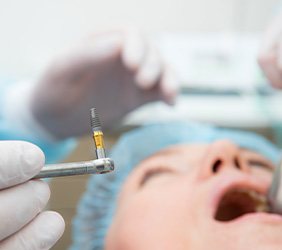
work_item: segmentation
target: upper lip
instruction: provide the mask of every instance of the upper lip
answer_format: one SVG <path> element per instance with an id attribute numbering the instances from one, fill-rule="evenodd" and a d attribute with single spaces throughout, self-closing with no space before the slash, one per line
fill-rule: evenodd
<path id="1" fill-rule="evenodd" d="M 228 178 L 222 178 L 221 181 L 217 182 L 219 184 L 214 187 L 213 192 L 210 197 L 211 197 L 212 209 L 212 216 L 214 217 L 216 213 L 220 203 L 225 194 L 233 190 L 240 189 L 255 191 L 255 192 L 264 195 L 262 196 L 266 196 L 269 185 L 265 185 L 267 184 L 261 182 L 255 178 L 251 176 L 243 175 L 237 176 L 239 175 L 230 176 L 229 174 Z"/>

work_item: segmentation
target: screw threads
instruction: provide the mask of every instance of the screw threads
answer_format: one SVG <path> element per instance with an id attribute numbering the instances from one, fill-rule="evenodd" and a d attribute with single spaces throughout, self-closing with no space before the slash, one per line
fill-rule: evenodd
<path id="1" fill-rule="evenodd" d="M 92 132 L 97 131 L 101 131 L 102 129 L 101 130 L 101 125 L 99 117 L 97 113 L 96 108 L 91 108 L 90 111 L 90 120 L 92 131 Z"/>

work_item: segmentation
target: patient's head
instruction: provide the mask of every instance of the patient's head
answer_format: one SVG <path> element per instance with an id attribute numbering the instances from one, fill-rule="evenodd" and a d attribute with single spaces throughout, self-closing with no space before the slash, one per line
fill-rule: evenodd
<path id="1" fill-rule="evenodd" d="M 180 125 L 171 127 L 163 125 L 144 129 L 138 132 L 133 132 L 119 143 L 113 153 L 113 157 L 120 157 L 116 159 L 117 169 L 121 165 L 116 176 L 107 177 L 109 185 L 89 185 L 89 189 L 81 205 L 77 221 L 77 233 L 81 235 L 77 242 L 77 246 L 82 243 L 90 249 L 95 249 L 99 236 L 103 242 L 105 236 L 105 249 L 139 250 L 156 249 L 186 249 L 282 249 L 282 217 L 263 213 L 267 208 L 265 196 L 271 180 L 271 173 L 274 166 L 272 160 L 277 161 L 278 151 L 261 138 L 247 133 L 234 132 L 196 125 Z M 141 146 L 134 146 L 134 142 L 139 145 L 145 142 L 146 147 L 140 152 Z M 97 190 L 97 186 L 104 187 L 101 193 Z M 177 131 L 178 136 L 172 135 L 173 131 Z M 151 141 L 147 138 L 152 132 Z M 116 201 L 113 196 L 113 192 L 117 197 Z M 100 242 L 101 250 L 104 243 Z M 130 153 L 130 157 L 125 155 Z"/>
<path id="2" fill-rule="evenodd" d="M 128 177 L 121 191 L 114 220 L 107 238 L 106 249 L 132 249 L 136 250 L 159 249 L 165 250 L 178 249 L 233 249 L 258 249 L 259 244 L 264 250 L 271 246 L 282 247 L 282 218 L 261 214 L 252 213 L 265 207 L 264 197 L 270 182 L 273 166 L 270 162 L 260 155 L 251 151 L 241 148 L 229 141 L 223 140 L 207 144 L 173 146 L 163 150 L 143 161 Z"/>

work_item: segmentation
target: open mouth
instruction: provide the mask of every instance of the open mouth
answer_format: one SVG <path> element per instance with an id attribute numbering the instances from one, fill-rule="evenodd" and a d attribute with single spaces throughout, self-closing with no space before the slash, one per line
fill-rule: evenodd
<path id="1" fill-rule="evenodd" d="M 226 222 L 234 220 L 242 216 L 250 213 L 263 212 L 268 212 L 269 208 L 266 196 L 254 190 L 251 190 L 247 188 L 238 188 L 238 187 L 230 190 L 224 194 L 219 203 L 214 217 L 217 221 Z"/>

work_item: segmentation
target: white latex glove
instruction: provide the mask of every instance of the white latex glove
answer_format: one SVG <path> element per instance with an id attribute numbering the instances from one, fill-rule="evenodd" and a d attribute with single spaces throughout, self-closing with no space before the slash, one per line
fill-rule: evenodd
<path id="1" fill-rule="evenodd" d="M 42 212 L 50 196 L 50 192 L 47 184 L 39 180 L 27 181 L 32 177 L 38 173 L 44 164 L 44 155 L 40 149 L 34 145 L 26 142 L 14 141 L 1 141 L 0 144 L 0 231 L 0 249 L 9 250 L 29 250 L 50 249 L 64 232 L 64 222 L 59 214 L 50 211 Z"/>
<path id="2" fill-rule="evenodd" d="M 31 110 L 35 118 L 44 128 L 58 139 L 62 139 L 72 136 L 79 136 L 89 132 L 89 109 L 95 107 L 99 114 L 103 127 L 111 128 L 126 114 L 141 105 L 151 101 L 159 100 L 163 100 L 168 103 L 172 103 L 177 92 L 177 82 L 173 73 L 165 64 L 161 59 L 156 49 L 149 43 L 137 31 L 117 31 L 94 35 L 85 43 L 55 62 L 38 83 L 31 96 Z"/>
<path id="3" fill-rule="evenodd" d="M 259 64 L 270 82 L 275 88 L 282 88 L 282 14 L 274 18 L 264 34 L 261 46 L 259 53 L 258 60 Z"/>

